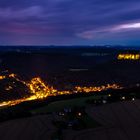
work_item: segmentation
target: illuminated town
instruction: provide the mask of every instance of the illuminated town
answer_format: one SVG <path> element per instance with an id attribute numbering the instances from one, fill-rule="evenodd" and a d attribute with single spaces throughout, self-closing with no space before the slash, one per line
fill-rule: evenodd
<path id="1" fill-rule="evenodd" d="M 29 90 L 31 94 L 31 95 L 28 96 L 30 97 L 26 97 L 19 99 L 14 100 L 6 101 L 0 103 L 0 107 L 7 106 L 11 106 L 16 105 L 23 102 L 28 101 L 42 99 L 48 98 L 46 97 L 50 96 L 65 95 L 69 94 L 84 93 L 99 92 L 104 91 L 110 89 L 122 89 L 122 87 L 117 84 L 110 84 L 99 86 L 82 87 L 78 86 L 74 87 L 71 91 L 67 90 L 68 91 L 60 91 L 56 89 L 53 88 L 53 86 L 50 86 L 46 84 L 45 83 L 40 77 L 35 78 L 31 79 L 31 81 L 30 82 L 26 82 L 19 79 L 16 74 L 10 74 L 5 76 L 0 76 L 0 80 L 2 80 L 8 78 L 13 78 L 17 81 L 19 81 L 26 85 Z M 12 90 L 12 86 L 10 85 L 4 89 L 7 91 L 8 91 Z"/>
<path id="2" fill-rule="evenodd" d="M 119 59 L 117 60 L 140 60 L 140 54 L 119 54 L 117 58 Z"/>

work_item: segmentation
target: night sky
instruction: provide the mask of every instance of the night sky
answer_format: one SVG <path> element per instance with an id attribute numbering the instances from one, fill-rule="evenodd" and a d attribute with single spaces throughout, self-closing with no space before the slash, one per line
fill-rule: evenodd
<path id="1" fill-rule="evenodd" d="M 113 45 L 113 44 L 128 45 L 140 45 L 140 0 L 0 0 L 0 45 L 104 45 L 108 44 Z"/>

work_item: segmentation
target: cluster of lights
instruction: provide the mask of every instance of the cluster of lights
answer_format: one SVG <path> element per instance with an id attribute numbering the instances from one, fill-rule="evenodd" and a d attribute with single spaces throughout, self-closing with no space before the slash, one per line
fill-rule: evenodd
<path id="1" fill-rule="evenodd" d="M 7 78 L 13 78 L 17 81 L 19 81 L 26 85 L 29 88 L 31 95 L 28 96 L 30 97 L 18 99 L 0 103 L 0 106 L 12 106 L 18 104 L 22 102 L 34 100 L 40 99 L 44 99 L 48 97 L 49 96 L 66 95 L 75 93 L 79 93 L 86 92 L 84 93 L 97 92 L 104 91 L 110 89 L 119 89 L 123 88 L 116 84 L 108 84 L 104 86 L 84 87 L 82 87 L 78 86 L 73 88 L 73 90 L 63 91 L 59 91 L 48 85 L 39 77 L 31 79 L 31 81 L 30 82 L 26 82 L 21 80 L 14 74 L 10 74 L 6 76 L 0 76 L 0 80 Z M 7 91 L 12 89 L 12 86 L 10 85 L 4 90 L 8 90 Z"/>
<path id="2" fill-rule="evenodd" d="M 9 86 L 4 89 L 8 91 L 9 91 L 13 89 L 13 87 L 11 86 Z"/>
<path id="3" fill-rule="evenodd" d="M 117 58 L 119 60 L 140 60 L 140 54 L 119 54 Z"/>
<path id="4" fill-rule="evenodd" d="M 6 76 L 0 76 L 0 80 L 2 80 L 6 78 Z"/>
<path id="5" fill-rule="evenodd" d="M 27 98 L 24 98 L 15 100 L 7 101 L 0 103 L 0 107 L 8 106 L 12 106 L 22 103 L 22 102 L 36 100 L 37 99 L 35 95 L 31 96 Z"/>
<path id="6" fill-rule="evenodd" d="M 2 75 L 0 76 L 0 80 L 3 80 L 7 78 L 16 78 L 16 75 L 13 73 L 12 73 L 8 75 Z"/>
<path id="7" fill-rule="evenodd" d="M 93 87 L 81 87 L 79 86 L 74 89 L 77 89 L 73 92 L 77 93 L 81 92 L 79 93 L 86 92 L 84 93 L 97 92 L 104 91 L 110 89 L 121 89 L 121 87 L 120 86 L 116 84 L 111 84 L 113 85 L 110 84 L 105 85 L 107 86 L 101 86 L 95 87 L 97 86 Z"/>
<path id="8" fill-rule="evenodd" d="M 50 95 L 54 94 L 58 91 L 56 90 L 52 87 L 47 86 L 39 77 L 37 78 L 33 78 L 29 84 L 28 83 L 31 92 L 36 95 L 37 99 L 40 99 L 45 98 L 49 95 Z"/>

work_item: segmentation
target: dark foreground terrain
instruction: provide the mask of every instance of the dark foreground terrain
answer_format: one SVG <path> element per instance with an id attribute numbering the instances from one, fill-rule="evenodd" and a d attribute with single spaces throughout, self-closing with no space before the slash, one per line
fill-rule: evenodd
<path id="1" fill-rule="evenodd" d="M 91 106 L 86 109 L 87 114 L 93 118 L 95 120 L 101 124 L 101 126 L 100 127 L 82 130 L 76 131 L 69 129 L 63 131 L 63 136 L 64 140 L 87 140 L 87 138 L 90 140 L 96 139 L 94 140 L 139 140 L 140 120 L 139 121 L 140 115 L 140 100 L 136 100 L 134 101 L 130 101 L 118 102 L 101 106 Z M 52 115 L 50 114 L 51 115 L 35 116 L 30 118 L 20 119 L 10 121 L 6 122 L 0 124 L 0 138 L 3 140 L 23 140 L 28 139 L 39 140 L 37 139 L 44 140 L 51 140 L 53 135 L 56 130 L 56 128 L 52 123 Z"/>

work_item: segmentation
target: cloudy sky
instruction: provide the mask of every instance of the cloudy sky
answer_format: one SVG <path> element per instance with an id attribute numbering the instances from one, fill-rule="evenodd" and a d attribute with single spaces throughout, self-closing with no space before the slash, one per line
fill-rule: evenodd
<path id="1" fill-rule="evenodd" d="M 56 45 L 97 45 L 109 44 L 132 45 L 140 45 L 140 0 L 1 0 L 0 5 L 0 45 Z"/>

